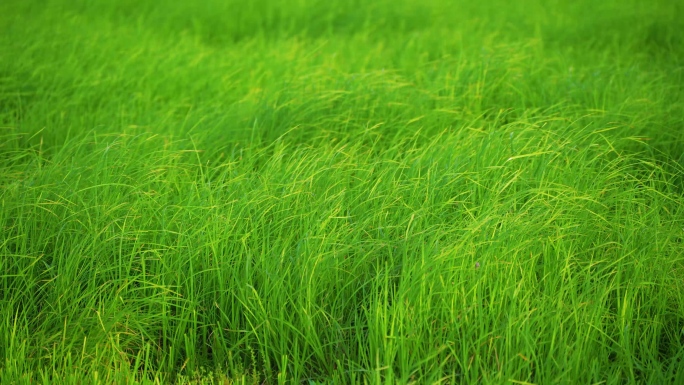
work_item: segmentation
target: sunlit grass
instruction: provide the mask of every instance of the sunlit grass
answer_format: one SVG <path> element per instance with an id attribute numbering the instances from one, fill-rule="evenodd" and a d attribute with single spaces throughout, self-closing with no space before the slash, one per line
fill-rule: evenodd
<path id="1" fill-rule="evenodd" d="M 0 5 L 0 315 L 0 382 L 5 383 L 429 383 L 684 383 L 684 109 L 682 73 L 684 14 L 677 2 L 503 2 L 480 5 L 441 1 L 255 1 L 249 2 L 57 1 L 9 1 Z"/>

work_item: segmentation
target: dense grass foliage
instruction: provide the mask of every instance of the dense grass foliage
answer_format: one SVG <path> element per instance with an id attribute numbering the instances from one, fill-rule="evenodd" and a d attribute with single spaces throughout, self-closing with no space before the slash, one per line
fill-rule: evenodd
<path id="1" fill-rule="evenodd" d="M 4 0 L 0 4 L 0 375 L 1 383 L 397 383 L 475 383 L 566 384 L 684 383 L 684 3 L 670 0 L 608 1 L 282 0 L 223 1 L 83 0 Z"/>

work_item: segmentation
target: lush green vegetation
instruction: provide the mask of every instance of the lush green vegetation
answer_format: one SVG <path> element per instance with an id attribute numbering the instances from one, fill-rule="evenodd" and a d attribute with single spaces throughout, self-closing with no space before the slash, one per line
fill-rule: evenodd
<path id="1" fill-rule="evenodd" d="M 3 0 L 0 4 L 0 377 L 2 383 L 368 383 L 504 383 L 567 384 L 684 383 L 684 3 L 671 0 L 570 1 L 320 0 L 266 1 Z"/>

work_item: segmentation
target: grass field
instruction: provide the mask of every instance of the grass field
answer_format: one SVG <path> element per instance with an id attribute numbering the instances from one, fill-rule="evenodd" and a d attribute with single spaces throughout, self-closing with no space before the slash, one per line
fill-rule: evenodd
<path id="1" fill-rule="evenodd" d="M 676 0 L 537 1 L 347 0 L 154 1 L 150 0 L 3 0 L 0 9 L 0 383 L 355 384 L 577 384 L 684 384 L 684 2 Z"/>

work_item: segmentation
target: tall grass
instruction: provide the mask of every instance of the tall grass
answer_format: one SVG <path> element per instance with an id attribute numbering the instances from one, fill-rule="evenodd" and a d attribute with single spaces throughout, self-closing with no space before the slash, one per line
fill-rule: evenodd
<path id="1" fill-rule="evenodd" d="M 678 1 L 492 2 L 305 0 L 293 1 L 9 1 L 0 4 L 0 301 L 0 382 L 5 383 L 521 383 L 684 383 L 684 77 L 684 9 Z"/>

